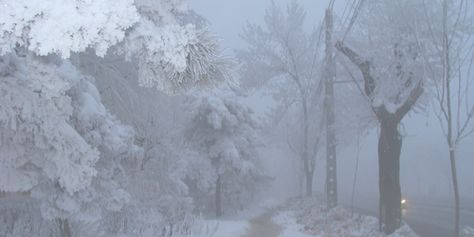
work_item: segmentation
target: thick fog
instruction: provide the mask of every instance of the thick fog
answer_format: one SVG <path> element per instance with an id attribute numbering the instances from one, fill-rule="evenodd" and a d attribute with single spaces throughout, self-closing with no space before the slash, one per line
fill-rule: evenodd
<path id="1" fill-rule="evenodd" d="M 70 0 L 64 1 L 0 0 L 0 236 L 117 237 L 383 237 L 474 237 L 474 3 L 462 0 L 239 0 Z"/>
<path id="2" fill-rule="evenodd" d="M 427 195 L 450 198 L 449 160 L 446 159 L 447 153 L 445 139 L 439 127 L 439 123 L 431 108 L 427 108 L 406 118 L 402 121 L 405 139 L 401 160 L 402 184 L 404 192 L 417 196 Z M 235 50 L 246 46 L 239 36 L 241 32 L 234 29 L 242 29 L 248 22 L 257 23 L 263 22 L 262 16 L 271 1 L 258 1 L 244 0 L 236 2 L 213 0 L 206 0 L 202 2 L 191 2 L 192 8 L 207 18 L 210 23 L 209 28 L 218 34 L 226 54 L 233 55 Z M 359 187 L 361 195 L 377 195 L 377 153 L 373 148 L 377 143 L 377 130 L 373 129 L 368 136 L 364 136 L 360 142 L 361 146 L 360 156 L 361 156 L 360 172 L 366 175 L 360 177 Z M 459 162 L 463 164 L 459 168 L 460 181 L 464 179 L 463 192 L 466 197 L 474 197 L 474 183 L 472 174 L 474 147 L 468 144 L 474 144 L 474 138 L 467 138 L 459 148 Z M 341 147 L 341 152 L 339 163 L 341 179 L 340 183 L 342 192 L 351 189 L 351 182 L 355 164 L 355 152 L 358 148 L 353 145 Z M 315 1 L 301 0 L 297 2 L 302 4 L 307 12 L 306 28 L 319 24 L 324 17 L 324 13 L 329 1 Z M 247 102 L 258 114 L 272 105 L 270 101 L 256 99 Z M 343 12 L 347 1 L 335 1 L 335 13 Z M 275 2 L 283 7 L 289 2 L 281 0 Z M 315 179 L 324 180 L 324 174 Z M 279 166 L 275 162 L 272 166 Z M 350 195 L 350 191 L 343 195 Z M 281 172 L 280 168 L 275 168 Z"/>

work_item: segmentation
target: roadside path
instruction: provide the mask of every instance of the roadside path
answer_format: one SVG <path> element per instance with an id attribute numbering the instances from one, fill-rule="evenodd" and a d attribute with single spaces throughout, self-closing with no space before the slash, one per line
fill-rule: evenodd
<path id="1" fill-rule="evenodd" d="M 241 236 L 244 237 L 278 237 L 281 233 L 283 229 L 280 225 L 276 224 L 272 219 L 275 214 L 275 210 L 270 210 L 262 215 L 251 220 L 250 221 L 250 227 L 245 235 Z"/>

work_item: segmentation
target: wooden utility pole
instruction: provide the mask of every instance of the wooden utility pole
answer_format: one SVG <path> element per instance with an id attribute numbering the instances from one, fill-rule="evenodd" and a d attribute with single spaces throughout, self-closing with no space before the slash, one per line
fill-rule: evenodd
<path id="1" fill-rule="evenodd" d="M 337 189 L 337 171 L 336 148 L 335 123 L 335 114 L 334 91 L 335 69 L 332 35 L 333 27 L 332 5 L 326 9 L 325 18 L 325 60 L 325 69 L 324 73 L 325 87 L 325 104 L 326 126 L 326 184 L 327 206 L 330 209 L 336 206 L 338 202 Z"/>

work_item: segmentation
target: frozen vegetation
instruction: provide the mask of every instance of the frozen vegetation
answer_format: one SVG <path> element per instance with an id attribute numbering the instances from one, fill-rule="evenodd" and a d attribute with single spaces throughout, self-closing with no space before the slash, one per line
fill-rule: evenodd
<path id="1" fill-rule="evenodd" d="M 312 236 L 319 236 L 324 237 L 329 236 L 366 237 L 380 237 L 384 236 L 395 237 L 419 237 L 408 225 L 404 224 L 395 232 L 389 235 L 385 235 L 379 231 L 378 222 L 377 218 L 358 214 L 351 214 L 351 212 L 340 206 L 327 210 L 321 202 L 316 200 L 302 199 L 293 199 L 288 202 L 289 206 L 285 208 L 282 213 L 275 217 L 276 221 L 284 226 L 289 224 L 288 231 L 293 231 L 297 230 L 308 234 L 301 237 Z M 284 236 L 293 236 L 291 233 Z"/>
<path id="2" fill-rule="evenodd" d="M 474 60 L 474 6 L 470 0 L 331 0 L 308 2 L 294 1 L 78 0 L 0 0 L 0 237 L 333 237 L 363 237 L 474 236 L 474 209 L 474 185 L 472 175 L 472 142 L 474 107 L 471 70 Z M 412 123 L 421 120 L 438 132 L 425 134 Z M 430 147 L 419 145 L 434 137 L 439 141 Z M 428 190 L 423 198 L 417 197 L 413 189 Z M 234 6 L 235 2 L 251 6 L 246 11 Z M 222 37 L 230 32 L 241 41 Z M 236 16 L 243 21 L 236 26 L 231 19 Z M 423 159 L 435 150 L 432 160 Z M 228 15 L 216 13 L 232 8 Z M 225 30 L 213 25 L 226 23 Z M 347 211 L 348 206 L 356 209 L 355 213 Z"/>

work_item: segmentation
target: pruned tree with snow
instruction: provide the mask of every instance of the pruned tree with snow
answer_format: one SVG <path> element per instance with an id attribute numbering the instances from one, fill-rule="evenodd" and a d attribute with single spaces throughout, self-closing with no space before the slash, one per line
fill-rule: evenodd
<path id="1" fill-rule="evenodd" d="M 416 18 L 421 6 L 419 1 L 367 1 L 360 11 L 359 21 L 354 25 L 355 29 L 351 43 L 340 41 L 336 43 L 336 47 L 357 69 L 361 73 L 363 80 L 363 90 L 380 125 L 380 131 L 378 147 L 379 168 L 380 215 L 381 227 L 387 233 L 392 233 L 401 225 L 401 212 L 400 163 L 400 156 L 402 144 L 402 137 L 399 131 L 399 126 L 403 118 L 416 107 L 418 101 L 423 92 L 426 77 L 423 70 L 424 64 L 421 55 L 422 50 L 415 36 L 407 26 L 415 28 L 420 26 Z"/>

